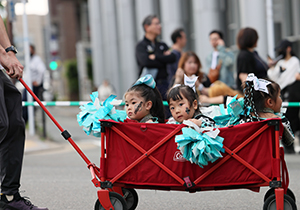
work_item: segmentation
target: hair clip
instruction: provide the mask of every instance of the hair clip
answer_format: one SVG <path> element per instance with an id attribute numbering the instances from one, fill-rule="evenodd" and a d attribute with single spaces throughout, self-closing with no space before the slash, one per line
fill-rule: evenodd
<path id="1" fill-rule="evenodd" d="M 271 82 L 263 79 L 259 79 L 252 73 L 250 74 L 248 74 L 246 81 L 253 82 L 254 89 L 257 91 L 265 92 L 266 94 L 270 94 L 269 93 L 267 86 L 272 83 Z"/>
<path id="2" fill-rule="evenodd" d="M 145 76 L 138 79 L 133 86 L 144 84 L 153 89 L 155 88 L 156 84 L 152 76 L 153 75 L 147 74 Z"/>

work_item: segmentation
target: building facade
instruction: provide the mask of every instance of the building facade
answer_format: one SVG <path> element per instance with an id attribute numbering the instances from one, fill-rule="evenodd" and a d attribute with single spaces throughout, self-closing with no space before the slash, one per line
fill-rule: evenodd
<path id="1" fill-rule="evenodd" d="M 281 38 L 286 38 L 293 42 L 293 47 L 297 55 L 300 56 L 300 0 L 183 0 L 50 0 L 49 5 L 52 26 L 58 41 L 59 51 L 58 53 L 62 60 L 76 58 L 76 46 L 77 42 L 89 43 L 92 53 L 94 82 L 93 86 L 99 86 L 107 78 L 115 87 L 119 99 L 123 94 L 138 77 L 138 70 L 135 57 L 135 44 L 142 39 L 144 34 L 142 26 L 143 19 L 150 14 L 156 14 L 160 18 L 162 26 L 162 40 L 171 46 L 171 40 L 170 36 L 173 30 L 179 27 L 183 27 L 187 33 L 188 43 L 186 49 L 195 51 L 204 65 L 206 57 L 212 49 L 209 42 L 209 32 L 215 29 L 223 31 L 226 45 L 237 53 L 236 38 L 238 31 L 244 27 L 253 27 L 258 31 L 259 37 L 257 51 L 266 60 L 268 55 L 275 57 L 274 48 Z"/>
<path id="2" fill-rule="evenodd" d="M 300 56 L 300 50 L 299 46 L 300 40 L 299 22 L 300 4 L 298 0 L 224 0 L 111 0 L 89 0 L 89 19 L 91 31 L 91 43 L 93 55 L 94 67 L 94 71 L 96 78 L 95 82 L 98 86 L 104 78 L 109 78 L 115 86 L 118 94 L 122 95 L 126 90 L 138 76 L 137 67 L 135 57 L 135 46 L 138 41 L 143 38 L 142 20 L 149 14 L 155 14 L 159 16 L 162 26 L 162 40 L 171 46 L 171 41 L 170 36 L 173 30 L 178 27 L 183 27 L 187 33 L 188 43 L 186 49 L 195 51 L 199 56 L 203 64 L 206 56 L 212 50 L 209 41 L 209 32 L 215 29 L 220 30 L 224 32 L 226 45 L 237 53 L 236 37 L 239 30 L 244 27 L 253 27 L 258 31 L 259 37 L 257 50 L 262 57 L 266 59 L 268 54 L 273 57 L 275 56 L 274 48 L 281 38 L 286 38 L 293 42 L 296 53 Z"/>

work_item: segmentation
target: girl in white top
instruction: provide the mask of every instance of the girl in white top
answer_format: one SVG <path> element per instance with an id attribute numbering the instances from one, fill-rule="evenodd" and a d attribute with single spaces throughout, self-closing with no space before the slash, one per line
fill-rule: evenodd
<path id="1" fill-rule="evenodd" d="M 273 80 L 280 85 L 280 87 L 282 90 L 296 81 L 296 76 L 300 71 L 300 63 L 298 58 L 293 54 L 291 46 L 291 42 L 287 41 L 288 40 L 283 40 L 277 48 L 279 54 L 283 55 L 283 59 L 279 60 L 275 67 L 273 67 L 268 70 L 268 74 L 269 78 Z"/>

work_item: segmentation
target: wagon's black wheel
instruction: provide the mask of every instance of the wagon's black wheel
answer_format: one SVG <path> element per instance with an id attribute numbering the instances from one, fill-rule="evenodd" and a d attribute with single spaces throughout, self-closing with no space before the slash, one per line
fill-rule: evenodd
<path id="1" fill-rule="evenodd" d="M 268 197 L 274 194 L 275 194 L 275 190 L 274 188 L 270 188 L 266 193 L 264 197 L 264 202 L 266 201 Z M 287 191 L 287 195 L 289 195 L 294 201 L 296 204 L 296 199 L 294 194 L 288 187 Z"/>
<path id="2" fill-rule="evenodd" d="M 110 200 L 115 210 L 127 210 L 127 206 L 126 202 L 123 197 L 119 194 L 114 192 L 109 192 L 109 194 Z M 99 200 L 98 198 L 95 204 L 95 208 L 93 209 L 98 210 L 105 210 L 103 206 L 101 204 Z"/>
<path id="3" fill-rule="evenodd" d="M 126 201 L 128 210 L 132 210 L 136 209 L 138 202 L 138 195 L 136 191 L 137 190 L 135 190 L 131 188 L 123 188 L 122 187 L 123 197 L 125 200 Z"/>
<path id="4" fill-rule="evenodd" d="M 263 208 L 263 210 L 276 210 L 276 203 L 275 194 L 274 194 L 270 196 L 269 196 L 265 202 Z M 294 200 L 288 195 L 284 195 L 284 210 L 297 210 L 297 207 Z"/>

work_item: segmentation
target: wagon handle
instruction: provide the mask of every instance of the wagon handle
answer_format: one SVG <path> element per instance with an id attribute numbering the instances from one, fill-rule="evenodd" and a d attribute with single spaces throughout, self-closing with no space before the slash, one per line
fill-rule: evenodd
<path id="1" fill-rule="evenodd" d="M 61 134 L 65 139 L 69 141 L 69 142 L 78 153 L 83 159 L 90 168 L 92 165 L 90 161 L 83 152 L 74 141 L 71 137 L 71 136 L 66 129 L 65 131 L 62 127 L 56 120 L 53 116 L 39 99 L 33 92 L 30 88 L 24 81 L 24 80 L 20 78 L 19 80 L 25 88 L 32 96 L 53 122 L 61 132 Z"/>

